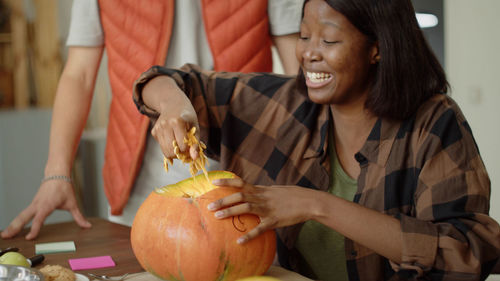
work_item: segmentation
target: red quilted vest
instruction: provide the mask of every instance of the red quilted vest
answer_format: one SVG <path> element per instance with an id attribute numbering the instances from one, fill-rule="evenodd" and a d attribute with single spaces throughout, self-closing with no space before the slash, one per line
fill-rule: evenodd
<path id="1" fill-rule="evenodd" d="M 105 192 L 113 215 L 120 215 L 127 202 L 136 177 L 141 166 L 148 130 L 149 120 L 138 112 L 132 100 L 132 85 L 142 72 L 154 65 L 164 65 L 173 24 L 174 8 L 174 0 L 99 0 L 100 14 L 105 37 L 104 42 L 108 58 L 108 70 L 112 93 L 109 117 L 103 174 Z M 267 0 L 202 0 L 203 16 L 207 37 L 214 61 L 214 69 L 219 71 L 272 72 L 271 39 L 269 35 L 267 11 Z"/>

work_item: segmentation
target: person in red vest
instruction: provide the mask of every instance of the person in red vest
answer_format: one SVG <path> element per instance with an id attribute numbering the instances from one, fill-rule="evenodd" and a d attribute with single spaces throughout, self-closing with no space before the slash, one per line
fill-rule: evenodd
<path id="1" fill-rule="evenodd" d="M 73 188 L 71 174 L 73 163 L 82 132 L 89 114 L 97 73 L 105 49 L 108 60 L 108 71 L 112 94 L 109 116 L 103 172 L 104 188 L 110 207 L 110 220 L 130 225 L 137 209 L 153 188 L 175 182 L 190 176 L 188 167 L 176 162 L 167 175 L 163 169 L 163 153 L 151 136 L 149 120 L 138 112 L 131 98 L 133 82 L 141 73 L 153 65 L 160 64 L 170 67 L 178 67 L 185 63 L 196 63 L 207 69 L 222 71 L 269 72 L 273 70 L 272 65 L 271 45 L 276 46 L 285 73 L 297 74 L 298 64 L 294 52 L 300 21 L 300 16 L 303 0 L 268 1 L 264 0 L 152 0 L 144 1 L 126 0 L 74 0 L 70 30 L 67 42 L 69 48 L 67 61 L 60 79 L 53 110 L 48 158 L 43 179 L 38 192 L 29 206 L 20 213 L 1 234 L 2 239 L 15 236 L 28 222 L 32 221 L 31 229 L 25 239 L 35 239 L 46 218 L 56 209 L 68 210 L 78 225 L 85 228 L 91 227 L 79 209 Z M 210 161 L 208 169 L 217 168 L 217 161 Z"/>

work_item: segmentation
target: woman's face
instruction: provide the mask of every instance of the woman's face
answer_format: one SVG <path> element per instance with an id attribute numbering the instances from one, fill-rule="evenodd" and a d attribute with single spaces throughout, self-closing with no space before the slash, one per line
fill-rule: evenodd
<path id="1" fill-rule="evenodd" d="M 375 44 L 369 44 L 367 38 L 357 28 L 353 26 L 347 18 L 332 8 L 323 0 L 309 0 L 305 6 L 304 13 L 300 29 L 300 38 L 297 43 L 296 54 L 305 76 L 309 98 L 316 103 L 344 105 L 364 103 L 366 96 L 369 91 L 371 68 L 376 62 L 377 48 Z"/>

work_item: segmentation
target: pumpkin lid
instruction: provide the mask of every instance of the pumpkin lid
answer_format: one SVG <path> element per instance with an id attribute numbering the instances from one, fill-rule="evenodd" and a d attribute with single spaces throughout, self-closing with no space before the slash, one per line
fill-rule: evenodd
<path id="1" fill-rule="evenodd" d="M 216 179 L 233 178 L 237 177 L 234 173 L 227 171 L 209 171 L 208 174 L 208 179 L 203 173 L 193 177 L 188 178 L 177 183 L 154 189 L 156 193 L 165 196 L 175 197 L 194 198 L 198 197 L 214 189 L 218 188 L 218 186 L 212 184 L 212 181 Z"/>

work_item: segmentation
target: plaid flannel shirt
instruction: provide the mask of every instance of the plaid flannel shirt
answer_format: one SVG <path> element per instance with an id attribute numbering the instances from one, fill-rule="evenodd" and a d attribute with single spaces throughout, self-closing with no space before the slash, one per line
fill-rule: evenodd
<path id="1" fill-rule="evenodd" d="M 419 279 L 446 280 L 480 280 L 486 277 L 500 256 L 500 225 L 489 216 L 490 182 L 468 124 L 456 103 L 448 95 L 437 95 L 422 105 L 412 117 L 404 121 L 378 120 L 363 147 L 355 156 L 361 168 L 354 202 L 399 219 L 401 223 L 403 262 L 399 264 L 390 261 L 371 250 L 347 238 L 345 242 L 347 265 L 350 280 L 396 280 Z M 316 104 L 309 100 L 306 93 L 299 91 L 294 77 L 262 73 L 247 74 L 205 71 L 188 64 L 179 70 L 153 67 L 142 75 L 134 84 L 134 100 L 139 110 L 154 120 L 159 114 L 145 105 L 141 97 L 142 88 L 149 80 L 159 75 L 170 75 L 190 99 L 198 115 L 201 139 L 207 144 L 207 155 L 219 160 L 223 169 L 232 171 L 250 183 L 262 185 L 294 185 L 327 191 L 329 183 L 330 160 L 327 151 L 329 122 L 332 122 L 329 106 Z M 294 246 L 301 224 L 278 229 L 278 255 L 282 266 L 300 272 L 297 261 L 301 258 Z"/>

